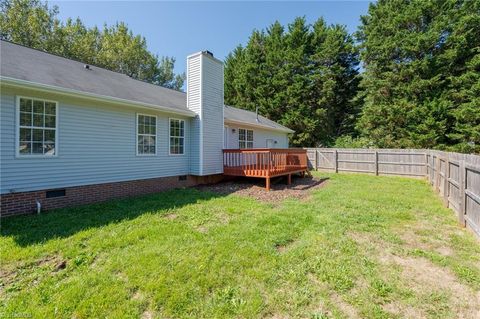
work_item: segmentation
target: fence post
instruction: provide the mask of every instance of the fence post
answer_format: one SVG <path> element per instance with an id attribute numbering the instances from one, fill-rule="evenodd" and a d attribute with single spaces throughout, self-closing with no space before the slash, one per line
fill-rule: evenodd
<path id="1" fill-rule="evenodd" d="M 448 209 L 449 205 L 449 183 L 448 178 L 449 180 L 450 170 L 450 166 L 448 152 L 445 156 L 445 167 L 444 180 L 444 184 L 443 189 L 444 187 L 444 191 L 443 198 L 444 196 L 445 205 Z"/>
<path id="2" fill-rule="evenodd" d="M 438 192 L 439 192 L 440 177 L 441 167 L 440 163 L 440 159 L 437 153 L 435 160 L 435 165 L 436 169 L 435 172 L 435 185 L 434 183 L 435 191 Z"/>
<path id="3" fill-rule="evenodd" d="M 378 162 L 378 151 L 376 151 L 374 152 L 375 160 L 375 175 L 379 176 L 377 175 L 379 175 Z"/>
<path id="4" fill-rule="evenodd" d="M 318 170 L 318 151 L 315 147 L 314 149 L 314 159 L 315 165 L 314 169 L 317 170 Z"/>
<path id="5" fill-rule="evenodd" d="M 466 189 L 466 176 L 465 161 L 460 159 L 459 164 L 459 194 L 460 196 L 458 206 L 459 210 L 458 215 L 458 219 L 459 223 L 462 227 L 466 227 L 465 221 L 466 205 L 465 201 L 466 201 L 465 195 Z"/>
<path id="6" fill-rule="evenodd" d="M 429 156 L 427 152 L 425 154 L 425 168 L 426 176 L 428 181 L 431 182 L 430 176 L 429 161 Z"/>
<path id="7" fill-rule="evenodd" d="M 338 173 L 338 152 L 336 149 L 334 152 L 334 165 L 335 173 Z"/>

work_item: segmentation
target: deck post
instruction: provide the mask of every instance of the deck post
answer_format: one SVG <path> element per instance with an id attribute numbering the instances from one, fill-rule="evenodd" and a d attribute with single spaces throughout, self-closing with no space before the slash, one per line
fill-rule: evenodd
<path id="1" fill-rule="evenodd" d="M 288 174 L 287 183 L 289 185 L 291 185 L 292 180 L 291 175 L 292 174 Z"/>
<path id="2" fill-rule="evenodd" d="M 269 191 L 270 191 L 270 177 L 266 177 L 266 190 Z"/>

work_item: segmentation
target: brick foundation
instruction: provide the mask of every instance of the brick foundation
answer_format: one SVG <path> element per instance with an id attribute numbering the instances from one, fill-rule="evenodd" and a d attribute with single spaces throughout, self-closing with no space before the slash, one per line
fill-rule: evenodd
<path id="1" fill-rule="evenodd" d="M 176 188 L 195 186 L 199 184 L 214 183 L 220 181 L 224 175 L 198 176 L 187 175 L 185 180 L 180 180 L 178 176 L 119 182 L 90 185 L 65 188 L 65 196 L 58 197 L 46 198 L 47 190 L 13 193 L 0 195 L 0 217 L 4 217 L 23 214 L 31 214 L 36 212 L 36 201 L 38 200 L 42 206 L 42 211 L 59 208 L 106 201 L 111 199 L 128 197 L 159 192 Z"/>

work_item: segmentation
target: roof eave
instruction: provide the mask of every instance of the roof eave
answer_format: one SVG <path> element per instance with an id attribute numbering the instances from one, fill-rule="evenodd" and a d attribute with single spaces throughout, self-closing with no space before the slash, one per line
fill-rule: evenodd
<path id="1" fill-rule="evenodd" d="M 229 124 L 243 125 L 259 128 L 267 130 L 276 131 L 286 133 L 294 133 L 295 131 L 285 127 L 283 128 L 277 128 L 265 125 L 260 124 L 256 124 L 249 122 L 237 121 L 225 118 L 224 121 L 227 124 Z"/>
<path id="2" fill-rule="evenodd" d="M 132 106 L 146 108 L 164 112 L 167 113 L 181 115 L 189 117 L 195 117 L 196 115 L 193 111 L 187 110 L 181 110 L 169 107 L 146 103 L 108 96 L 71 89 L 50 85 L 2 76 L 0 76 L 0 84 L 14 87 L 27 88 L 49 93 L 55 93 L 74 97 L 85 98 L 100 101 L 119 104 L 128 106 Z"/>

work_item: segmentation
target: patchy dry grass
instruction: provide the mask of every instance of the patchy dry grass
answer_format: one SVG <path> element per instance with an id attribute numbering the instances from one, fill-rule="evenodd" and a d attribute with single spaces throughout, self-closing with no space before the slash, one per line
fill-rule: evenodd
<path id="1" fill-rule="evenodd" d="M 244 196 L 188 189 L 89 206 L 60 210 L 43 215 L 12 218 L 2 220 L 0 286 L 0 316 L 23 316 L 38 318 L 64 317 L 189 318 L 235 317 L 243 318 L 480 318 L 480 243 L 471 233 L 457 227 L 454 214 L 444 207 L 426 183 L 420 180 L 356 175 L 314 174 L 316 178 L 331 178 L 325 187 L 308 189 L 309 196 L 268 203 Z"/>

